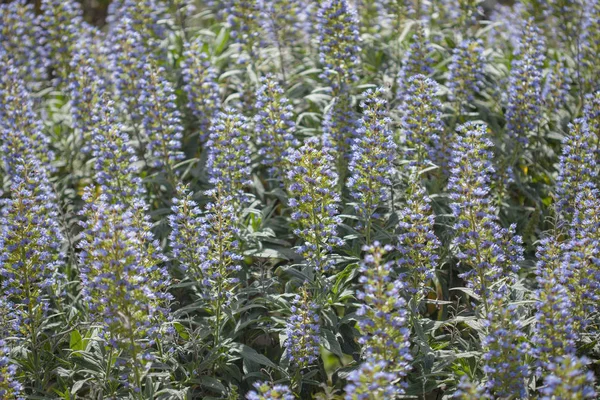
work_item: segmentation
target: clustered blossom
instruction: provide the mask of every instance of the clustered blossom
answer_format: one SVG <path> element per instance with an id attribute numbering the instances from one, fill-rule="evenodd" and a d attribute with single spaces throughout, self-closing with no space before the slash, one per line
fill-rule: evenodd
<path id="1" fill-rule="evenodd" d="M 438 249 L 441 245 L 433 230 L 435 219 L 430 204 L 431 200 L 423 187 L 419 183 L 419 177 L 412 175 L 411 184 L 406 196 L 406 206 L 399 211 L 399 228 L 398 243 L 396 247 L 401 255 L 397 262 L 399 267 L 408 269 L 407 275 L 408 281 L 407 290 L 414 294 L 423 294 L 434 275 L 435 268 L 439 260 Z"/>
<path id="2" fill-rule="evenodd" d="M 522 146 L 526 146 L 528 142 L 528 136 L 538 129 L 541 119 L 542 103 L 543 99 L 542 92 L 542 72 L 545 56 L 545 48 L 540 31 L 531 19 L 525 27 L 515 58 L 512 63 L 508 87 L 508 96 L 506 108 L 506 127 L 508 134 Z"/>
<path id="3" fill-rule="evenodd" d="M 597 138 L 593 134 L 586 119 L 577 119 L 569 128 L 569 133 L 563 141 L 562 153 L 559 159 L 559 172 L 556 180 L 557 210 L 568 222 L 570 219 L 575 207 L 575 197 L 593 182 L 595 182 L 598 176 L 598 170 L 596 161 L 597 145 Z"/>
<path id="4" fill-rule="evenodd" d="M 286 339 L 284 343 L 286 350 L 287 358 L 294 367 L 300 370 L 306 368 L 315 362 L 319 358 L 320 340 L 319 334 L 320 330 L 320 318 L 317 312 L 318 308 L 317 304 L 311 301 L 307 290 L 303 287 L 302 295 L 296 295 L 293 300 L 293 303 L 290 309 L 291 314 L 287 322 L 285 329 Z"/>
<path id="5" fill-rule="evenodd" d="M 484 79 L 484 73 L 485 63 L 483 43 L 481 40 L 471 40 L 467 39 L 462 41 L 453 51 L 452 60 L 448 68 L 448 79 L 449 99 L 460 104 L 460 108 L 465 103 L 471 103 L 475 95 L 480 93 L 485 86 Z"/>
<path id="6" fill-rule="evenodd" d="M 361 104 L 363 111 L 363 115 L 359 122 L 351 150 L 350 162 L 348 167 L 350 175 L 347 184 L 350 191 L 350 195 L 355 202 L 355 208 L 367 230 L 367 235 L 372 220 L 379 217 L 377 210 L 385 207 L 392 183 L 391 179 L 394 172 L 393 160 L 395 160 L 396 146 L 393 140 L 393 134 L 390 128 L 391 120 L 387 115 L 386 101 L 383 97 L 384 89 L 378 89 L 374 91 L 370 90 L 364 93 L 365 98 Z"/>
<path id="7" fill-rule="evenodd" d="M 467 27 L 469 27 L 475 24 L 479 16 L 484 15 L 483 9 L 480 5 L 480 0 L 440 0 L 440 5 L 447 20 L 455 24 Z"/>
<path id="8" fill-rule="evenodd" d="M 423 26 L 419 24 L 413 36 L 409 49 L 403 54 L 402 65 L 398 74 L 397 81 L 398 90 L 397 93 L 397 98 L 403 101 L 410 78 L 415 75 L 421 75 L 428 76 L 433 73 L 433 65 L 434 61 L 431 55 L 433 52 L 433 48 L 425 34 Z"/>
<path id="9" fill-rule="evenodd" d="M 134 149 L 130 144 L 130 139 L 123 124 L 118 122 L 116 118 L 117 111 L 113 102 L 108 100 L 104 97 L 97 102 L 94 112 L 98 114 L 89 139 L 89 146 L 85 148 L 94 158 L 95 179 L 110 202 L 120 202 L 128 204 L 134 199 L 145 195 L 145 190 L 136 165 L 138 160 Z"/>
<path id="10" fill-rule="evenodd" d="M 346 92 L 351 84 L 358 79 L 357 74 L 360 61 L 359 32 L 358 27 L 359 23 L 356 11 L 347 0 L 327 0 L 322 2 L 317 14 L 318 26 L 319 59 L 324 68 L 320 78 L 331 85 L 335 93 Z"/>
<path id="11" fill-rule="evenodd" d="M 42 36 L 42 32 L 39 25 L 39 20 L 35 13 L 34 5 L 25 0 L 17 0 L 6 4 L 0 4 L 0 47 L 8 54 L 9 54 L 14 66 L 21 72 L 21 79 L 37 79 L 45 77 L 44 64 L 48 60 L 44 55 L 44 48 L 39 45 L 39 40 Z"/>
<path id="12" fill-rule="evenodd" d="M 246 397 L 247 400 L 294 400 L 294 397 L 289 387 L 285 385 L 275 384 L 268 382 L 255 382 L 253 385 L 254 389 L 247 394 Z"/>
<path id="13" fill-rule="evenodd" d="M 491 175 L 494 171 L 492 164 L 491 142 L 487 137 L 487 129 L 486 125 L 469 122 L 459 127 L 451 162 L 451 174 L 448 184 L 451 201 L 450 207 L 455 218 L 454 229 L 456 233 L 453 243 L 457 250 L 457 257 L 462 265 L 470 267 L 462 276 L 481 298 L 487 311 L 490 286 L 502 279 L 509 278 L 518 271 L 523 251 L 520 237 L 514 235 L 514 225 L 509 229 L 502 228 L 499 223 L 489 194 Z"/>
<path id="14" fill-rule="evenodd" d="M 261 43 L 261 21 L 260 23 L 261 12 L 258 1 L 252 0 L 227 0 L 220 6 L 225 19 L 230 31 L 230 35 L 234 42 L 243 48 L 242 49 L 247 53 L 239 56 L 238 63 L 244 64 L 253 59 L 257 56 L 258 45 Z"/>
<path id="15" fill-rule="evenodd" d="M 143 79 L 137 84 L 142 88 L 137 110 L 141 115 L 141 124 L 147 136 L 147 148 L 152 158 L 151 166 L 155 168 L 165 168 L 170 175 L 174 174 L 175 163 L 183 158 L 181 150 L 181 143 L 183 136 L 183 129 L 180 114 L 176 106 L 176 97 L 173 86 L 165 77 L 166 71 L 162 68 L 156 68 L 149 66 L 144 72 Z M 172 181 L 174 176 L 169 177 Z"/>
<path id="16" fill-rule="evenodd" d="M 486 393 L 492 398 L 506 398 L 512 396 L 519 398 L 527 398 L 527 389 L 526 380 L 528 376 L 528 368 L 525 362 L 525 358 L 529 352 L 529 348 L 523 328 L 523 324 L 518 314 L 518 308 L 512 304 L 507 304 L 500 291 L 495 293 L 491 301 L 494 309 L 488 313 L 483 325 L 487 330 L 487 334 L 482 341 L 484 365 L 483 369 L 488 379 L 485 385 Z"/>
<path id="17" fill-rule="evenodd" d="M 295 122 L 293 119 L 293 107 L 289 100 L 284 96 L 284 91 L 273 77 L 267 77 L 262 79 L 263 84 L 258 90 L 256 94 L 257 101 L 255 106 L 257 113 L 254 119 L 255 124 L 255 128 L 259 133 L 257 140 L 259 147 L 259 153 L 263 158 L 263 164 L 269 166 L 271 175 L 281 174 L 286 168 L 285 161 L 291 150 L 298 146 L 299 142 L 294 136 L 295 128 Z"/>
<path id="18" fill-rule="evenodd" d="M 42 13 L 40 25 L 43 33 L 41 42 L 44 47 L 46 57 L 58 79 L 62 81 L 68 78 L 70 71 L 70 62 L 73 50 L 76 42 L 81 36 L 90 34 L 92 27 L 83 21 L 83 12 L 79 3 L 72 0 L 42 0 L 41 5 Z"/>
<path id="19" fill-rule="evenodd" d="M 366 246 L 362 249 L 367 253 L 359 270 L 361 274 L 359 281 L 361 288 L 357 293 L 357 297 L 362 303 L 357 313 L 360 318 L 358 325 L 361 335 L 359 342 L 363 348 L 363 355 L 364 361 L 360 369 L 350 379 L 350 383 L 346 388 L 346 399 L 378 398 L 376 397 L 360 397 L 370 391 L 377 393 L 394 395 L 403 393 L 402 383 L 394 384 L 398 379 L 404 377 L 410 369 L 410 362 L 412 358 L 409 339 L 410 329 L 408 328 L 406 302 L 402 297 L 405 287 L 401 277 L 395 276 L 392 263 L 383 261 L 384 254 L 392 250 L 391 246 L 383 247 L 376 241 L 372 246 Z"/>
<path id="20" fill-rule="evenodd" d="M 90 133 L 94 128 L 100 118 L 98 110 L 102 107 L 100 103 L 103 97 L 107 96 L 108 85 L 102 74 L 101 50 L 94 47 L 90 48 L 90 44 L 88 38 L 84 38 L 76 42 L 70 64 L 69 64 L 71 71 L 67 81 L 67 92 L 69 96 L 73 127 L 79 131 L 80 135 L 80 139 L 88 139 Z"/>
<path id="21" fill-rule="evenodd" d="M 50 163 L 54 158 L 53 152 L 49 150 L 49 138 L 43 134 L 43 124 L 34 111 L 34 101 L 25 83 L 20 77 L 19 71 L 13 64 L 4 51 L 0 48 L 0 105 L 0 140 L 2 144 L 3 155 L 8 160 L 15 159 L 21 157 L 25 158 L 34 157 L 41 162 L 46 169 L 50 170 Z"/>
<path id="22" fill-rule="evenodd" d="M 247 118 L 240 114 L 235 110 L 227 108 L 223 112 L 219 112 L 210 129 L 209 141 L 205 145 L 210 149 L 206 166 L 210 183 L 218 188 L 222 188 L 228 195 L 244 197 L 242 193 L 243 189 L 251 184 L 251 163 L 249 147 L 249 130 Z"/>
<path id="23" fill-rule="evenodd" d="M 79 258 L 82 295 L 91 312 L 102 325 L 102 333 L 107 345 L 131 352 L 135 363 L 139 362 L 143 354 L 160 332 L 160 319 L 169 318 L 167 305 L 172 296 L 166 291 L 170 281 L 165 265 L 166 257 L 162 254 L 159 243 L 153 236 L 149 219 L 146 215 L 147 207 L 139 198 L 128 205 L 120 203 L 111 203 L 109 198 L 104 194 L 97 196 L 88 187 L 83 197 L 87 204 L 81 213 L 85 220 L 80 223 L 83 229 L 83 236 L 77 247 L 81 250 Z"/>
<path id="24" fill-rule="evenodd" d="M 108 11 L 107 22 L 111 30 L 120 25 L 123 19 L 127 19 L 131 25 L 131 30 L 137 32 L 141 36 L 144 47 L 150 52 L 156 49 L 158 42 L 166 37 L 167 31 L 165 24 L 160 21 L 167 18 L 166 8 L 163 2 L 155 0 L 114 0 L 109 6 Z"/>
<path id="25" fill-rule="evenodd" d="M 201 141 L 204 142 L 208 136 L 208 132 L 211 120 L 215 117 L 217 112 L 221 107 L 220 89 L 217 80 L 217 70 L 211 61 L 210 56 L 203 51 L 203 44 L 200 40 L 196 40 L 191 43 L 185 43 L 184 58 L 181 65 L 182 71 L 182 77 L 184 84 L 183 88 L 187 96 L 187 107 L 198 121 Z"/>
<path id="26" fill-rule="evenodd" d="M 402 139 L 408 149 L 406 153 L 406 158 L 422 166 L 426 161 L 435 162 L 442 166 L 447 164 L 450 151 L 450 145 L 443 135 L 445 130 L 442 120 L 442 104 L 437 96 L 438 86 L 436 82 L 422 75 L 418 74 L 408 78 L 407 87 L 400 109 L 402 113 L 400 128 Z"/>
<path id="27" fill-rule="evenodd" d="M 550 237 L 542 240 L 538 250 L 538 260 L 536 274 L 539 287 L 536 293 L 537 301 L 533 340 L 533 352 L 538 362 L 538 368 L 548 368 L 549 364 L 563 356 L 575 353 L 575 342 L 578 337 L 575 324 L 575 312 L 564 281 L 568 272 L 561 266 L 562 256 L 562 251 L 555 237 Z"/>
<path id="28" fill-rule="evenodd" d="M 0 398 L 7 399 L 23 400 L 26 398 L 22 396 L 23 387 L 16 378 L 17 372 L 17 366 L 9 359 L 10 352 L 10 348 L 4 339 L 0 338 Z"/>
<path id="29" fill-rule="evenodd" d="M 540 390 L 541 393 L 540 400 L 568 399 L 577 400 L 581 400 L 598 398 L 594 386 L 594 373 L 587 369 L 588 360 L 584 358 L 579 358 L 573 355 L 568 355 L 553 363 L 550 367 L 550 374 L 545 377 L 544 381 L 544 385 Z"/>
<path id="30" fill-rule="evenodd" d="M 338 209 L 340 198 L 336 190 L 338 177 L 334 169 L 334 158 L 330 147 L 327 142 L 316 137 L 311 137 L 306 140 L 300 149 L 291 151 L 287 159 L 289 167 L 287 174 L 289 205 L 292 209 L 291 217 L 296 226 L 294 232 L 303 242 L 296 250 L 317 270 L 321 272 L 330 268 L 330 263 L 326 255 L 332 251 L 333 246 L 340 245 L 341 241 L 336 235 L 338 226 L 341 222 Z"/>
<path id="31" fill-rule="evenodd" d="M 207 205 L 204 214 L 192 199 L 192 193 L 188 193 L 184 188 L 180 187 L 177 191 L 178 197 L 173 199 L 172 214 L 169 218 L 169 223 L 172 231 L 169 237 L 173 259 L 177 260 L 183 272 L 191 281 L 196 283 L 200 297 L 210 300 L 213 313 L 217 312 L 218 308 L 229 305 L 232 294 L 231 290 L 239 282 L 236 273 L 240 270 L 243 258 L 239 253 L 239 221 L 232 196 L 224 193 L 219 189 L 213 192 L 213 201 Z"/>

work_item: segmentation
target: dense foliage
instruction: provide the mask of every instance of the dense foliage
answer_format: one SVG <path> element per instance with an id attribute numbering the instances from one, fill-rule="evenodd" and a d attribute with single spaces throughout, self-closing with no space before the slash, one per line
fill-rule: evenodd
<path id="1" fill-rule="evenodd" d="M 525 0 L 510 6 L 475 0 L 113 0 L 105 21 L 90 23 L 83 7 L 73 0 L 42 0 L 36 4 L 21 0 L 0 4 L 0 399 L 441 399 L 595 399 L 600 357 L 600 0 Z"/>

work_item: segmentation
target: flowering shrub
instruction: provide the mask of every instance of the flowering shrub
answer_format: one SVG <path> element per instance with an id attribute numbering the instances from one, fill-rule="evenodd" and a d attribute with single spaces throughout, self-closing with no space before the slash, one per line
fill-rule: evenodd
<path id="1" fill-rule="evenodd" d="M 0 399 L 270 399 L 370 400 L 410 398 L 429 399 L 592 399 L 598 397 L 600 322 L 600 1 L 569 0 L 497 2 L 477 0 L 138 0 L 86 1 L 66 0 L 13 0 L 0 3 Z"/>

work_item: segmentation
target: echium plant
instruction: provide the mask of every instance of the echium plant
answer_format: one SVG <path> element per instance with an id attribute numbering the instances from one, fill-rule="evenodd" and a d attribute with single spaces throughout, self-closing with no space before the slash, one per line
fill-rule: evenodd
<path id="1" fill-rule="evenodd" d="M 310 294 L 306 286 L 303 286 L 300 295 L 295 295 L 290 308 L 291 315 L 288 317 L 285 328 L 285 334 L 286 338 L 283 344 L 286 349 L 284 355 L 289 362 L 293 370 L 300 372 L 315 363 L 319 357 L 320 353 L 320 318 L 318 312 L 318 304 L 311 300 Z M 298 385 L 298 375 L 296 372 L 296 380 L 292 385 Z"/>
<path id="2" fill-rule="evenodd" d="M 598 137 L 591 132 L 587 119 L 577 119 L 569 127 L 569 133 L 563 140 L 561 157 L 559 157 L 558 176 L 556 180 L 556 195 L 557 197 L 556 208 L 562 219 L 568 222 L 571 221 L 575 206 L 575 198 L 583 189 L 592 185 L 597 181 L 598 173 L 598 168 L 596 160 L 596 155 L 598 151 Z"/>
<path id="3" fill-rule="evenodd" d="M 234 43 L 240 47 L 242 51 L 238 53 L 238 63 L 245 64 L 249 62 L 253 62 L 258 55 L 258 49 L 261 42 L 261 12 L 258 1 L 254 0 L 226 0 L 220 7 L 227 25 L 230 30 L 230 35 Z"/>
<path id="4" fill-rule="evenodd" d="M 584 118 L 588 123 L 591 133 L 597 137 L 597 148 L 600 144 L 600 90 L 593 93 L 591 93 L 585 96 Z"/>
<path id="5" fill-rule="evenodd" d="M 234 109 L 228 108 L 218 114 L 212 125 L 209 140 L 206 145 L 210 149 L 206 165 L 210 182 L 217 190 L 221 190 L 224 194 L 236 197 L 243 203 L 246 196 L 243 192 L 245 187 L 251 185 L 251 163 L 249 146 L 250 142 L 248 120 Z"/>
<path id="6" fill-rule="evenodd" d="M 331 146 L 325 138 L 311 137 L 306 140 L 301 148 L 291 151 L 287 159 L 289 167 L 287 174 L 289 205 L 292 210 L 291 217 L 295 226 L 294 233 L 302 241 L 297 250 L 318 273 L 328 270 L 332 266 L 328 254 L 332 251 L 334 246 L 341 245 L 341 240 L 337 236 L 337 229 L 341 221 L 338 210 L 340 199 L 337 189 L 337 174 L 334 168 L 334 159 Z"/>
<path id="7" fill-rule="evenodd" d="M 262 163 L 269 167 L 269 172 L 273 177 L 284 178 L 283 174 L 286 169 L 286 158 L 291 150 L 298 147 L 299 143 L 294 135 L 296 126 L 293 116 L 293 107 L 291 103 L 284 95 L 284 91 L 274 77 L 270 76 L 262 79 L 262 85 L 256 93 L 256 107 L 257 113 L 254 118 L 255 128 L 259 133 L 257 140 L 259 147 L 259 153 L 262 157 Z"/>
<path id="8" fill-rule="evenodd" d="M 14 65 L 20 72 L 21 79 L 39 79 L 45 77 L 44 64 L 48 60 L 44 55 L 43 47 L 38 44 L 41 37 L 41 32 L 35 12 L 34 5 L 24 0 L 19 0 L 0 5 L 0 47 L 9 55 Z"/>
<path id="9" fill-rule="evenodd" d="M 147 148 L 150 153 L 145 157 L 150 159 L 151 166 L 165 171 L 166 177 L 171 185 L 175 185 L 176 179 L 176 162 L 184 158 L 181 149 L 181 143 L 183 136 L 183 129 L 180 114 L 176 106 L 176 96 L 172 84 L 167 80 L 165 70 L 148 64 L 143 77 L 139 84 L 141 88 L 142 96 L 139 100 L 138 109 L 142 117 L 141 124 L 148 139 Z"/>
<path id="10" fill-rule="evenodd" d="M 103 74 L 103 61 L 100 49 L 87 36 L 80 39 L 75 43 L 71 60 L 69 65 L 71 71 L 67 80 L 67 88 L 66 92 L 69 97 L 72 120 L 72 125 L 78 132 L 78 140 L 89 139 L 90 134 L 98 123 L 100 118 L 99 111 L 102 107 L 101 102 L 102 97 L 107 95 L 109 87 Z"/>
<path id="11" fill-rule="evenodd" d="M 555 362 L 565 355 L 574 355 L 576 349 L 575 345 L 578 338 L 577 329 L 578 310 L 574 310 L 574 306 L 571 300 L 565 283 L 570 273 L 564 269 L 562 261 L 563 252 L 560 245 L 554 236 L 550 236 L 541 241 L 537 254 L 538 261 L 536 269 L 536 276 L 539 286 L 536 292 L 536 305 L 535 323 L 533 327 L 532 352 L 536 360 L 538 370 L 546 370 Z"/>
<path id="12" fill-rule="evenodd" d="M 475 95 L 480 93 L 485 86 L 484 79 L 485 60 L 484 53 L 483 41 L 466 39 L 459 43 L 457 47 L 453 50 L 451 63 L 448 67 L 448 75 L 447 84 L 449 92 L 449 100 L 457 104 L 457 108 L 456 112 L 460 113 L 465 104 L 469 104 L 473 102 Z"/>
<path id="13" fill-rule="evenodd" d="M 437 95 L 439 87 L 436 82 L 422 75 L 418 74 L 413 76 L 408 79 L 406 92 L 402 103 L 399 108 L 402 114 L 400 125 L 400 131 L 401 137 L 397 141 L 404 144 L 407 149 L 405 155 L 411 164 L 423 167 L 428 162 L 433 162 L 446 167 L 449 159 L 451 145 L 444 135 L 445 130 L 442 118 L 442 104 Z"/>
<path id="14" fill-rule="evenodd" d="M 350 378 L 350 383 L 345 387 L 347 399 L 377 399 L 383 396 L 394 396 L 404 393 L 403 384 L 398 381 L 409 373 L 412 357 L 410 350 L 407 304 L 403 297 L 405 286 L 401 277 L 394 274 L 392 262 L 384 262 L 384 255 L 394 249 L 390 246 L 383 247 L 376 241 L 372 246 L 366 246 L 362 249 L 366 252 L 364 261 L 361 265 L 359 282 L 361 290 L 357 292 L 357 298 L 362 302 L 356 314 L 360 317 L 358 327 L 361 335 L 359 342 L 363 350 L 363 365 Z"/>
<path id="15" fill-rule="evenodd" d="M 513 304 L 508 304 L 505 294 L 507 290 L 493 291 L 490 301 L 490 310 L 483 322 L 486 330 L 486 335 L 482 341 L 484 365 L 483 369 L 487 378 L 485 385 L 486 393 L 490 398 L 509 398 L 513 396 L 517 398 L 527 398 L 527 380 L 529 373 L 526 358 L 529 353 L 529 348 L 523 328 L 523 323 L 517 306 Z"/>
<path id="16" fill-rule="evenodd" d="M 514 225 L 508 229 L 502 228 L 499 223 L 495 208 L 491 202 L 489 185 L 493 171 L 492 163 L 491 142 L 487 137 L 487 125 L 469 122 L 458 128 L 456 140 L 454 145 L 448 189 L 452 201 L 450 207 L 455 218 L 454 228 L 456 235 L 452 243 L 461 266 L 468 270 L 461 275 L 480 298 L 486 314 L 489 310 L 492 285 L 496 285 L 502 280 L 512 280 L 519 269 L 519 263 L 522 259 L 521 237 L 514 235 Z"/>
<path id="17" fill-rule="evenodd" d="M 83 196 L 86 203 L 81 215 L 85 218 L 81 223 L 83 231 L 78 247 L 80 251 L 79 261 L 82 296 L 93 318 L 100 325 L 100 336 L 107 350 L 108 356 L 106 369 L 111 370 L 114 360 L 118 361 L 115 365 L 127 368 L 122 382 L 137 394 L 141 390 L 150 361 L 154 358 L 152 348 L 157 337 L 164 331 L 163 322 L 169 318 L 168 304 L 172 297 L 167 291 L 170 280 L 165 264 L 166 258 L 161 251 L 159 243 L 153 236 L 149 219 L 146 214 L 148 208 L 141 199 L 136 199 L 129 205 L 110 200 L 105 194 L 95 195 L 89 186 Z"/>
<path id="18" fill-rule="evenodd" d="M 70 72 L 70 61 L 76 41 L 81 39 L 82 36 L 89 35 L 93 28 L 83 21 L 83 12 L 79 3 L 72 0 L 42 0 L 41 5 L 42 14 L 40 22 L 42 35 L 41 40 L 48 61 L 59 83 L 67 79 Z"/>
<path id="19" fill-rule="evenodd" d="M 574 355 L 567 355 L 551 364 L 551 373 L 546 376 L 544 380 L 544 385 L 540 389 L 540 400 L 553 400 L 562 399 L 581 400 L 597 398 L 594 382 L 594 373 L 587 368 L 589 361 L 585 358 L 580 358 Z"/>
<path id="20" fill-rule="evenodd" d="M 397 249 L 401 255 L 397 262 L 399 267 L 407 270 L 405 274 L 407 285 L 406 289 L 415 299 L 411 307 L 418 307 L 421 299 L 426 295 L 428 284 L 434 277 L 435 269 L 439 260 L 438 250 L 441 245 L 434 232 L 435 216 L 432 212 L 430 204 L 431 200 L 420 182 L 420 177 L 413 171 L 409 178 L 410 182 L 406 194 L 406 206 L 399 210 L 398 215 L 399 221 L 398 225 L 399 229 Z"/>
<path id="21" fill-rule="evenodd" d="M 387 102 L 383 97 L 384 89 L 378 89 L 374 91 L 368 90 L 364 95 L 364 99 L 361 105 L 363 109 L 363 116 L 358 122 L 358 127 L 351 148 L 351 156 L 348 168 L 350 175 L 346 184 L 355 203 L 354 207 L 360 219 L 359 223 L 360 229 L 364 229 L 365 242 L 370 245 L 372 225 L 380 216 L 378 210 L 385 210 L 392 184 L 391 178 L 394 173 L 394 161 L 396 157 L 396 147 L 390 127 L 391 121 L 387 114 Z"/>
<path id="22" fill-rule="evenodd" d="M 559 60 L 550 60 L 550 69 L 547 75 L 543 86 L 542 93 L 549 114 L 558 112 L 562 108 L 568 103 L 569 95 L 574 82 L 571 72 L 567 66 L 567 61 L 564 57 Z"/>
<path id="23" fill-rule="evenodd" d="M 110 202 L 119 202 L 129 205 L 135 199 L 145 196 L 145 190 L 137 166 L 137 158 L 134 148 L 130 145 L 131 140 L 124 125 L 118 122 L 114 103 L 103 96 L 97 103 L 94 111 L 97 115 L 89 141 L 89 145 L 83 149 L 89 151 L 94 158 L 95 181 L 100 185 L 100 189 Z"/>
<path id="24" fill-rule="evenodd" d="M 431 56 L 434 50 L 426 35 L 423 25 L 419 23 L 416 27 L 416 31 L 412 37 L 412 42 L 402 57 L 402 65 L 398 73 L 397 80 L 397 98 L 403 100 L 408 86 L 409 78 L 415 75 L 419 75 L 430 76 L 433 72 L 433 65 L 434 61 Z"/>
<path id="25" fill-rule="evenodd" d="M 0 135 L 5 146 L 7 146 L 3 155 L 7 157 L 26 157 L 33 156 L 49 169 L 51 163 L 54 159 L 54 154 L 49 148 L 49 138 L 43 134 L 43 123 L 35 113 L 33 97 L 26 86 L 25 82 L 20 76 L 19 71 L 13 64 L 7 53 L 0 48 Z"/>
<path id="26" fill-rule="evenodd" d="M 319 59 L 324 69 L 320 76 L 326 83 L 330 84 L 335 95 L 349 90 L 352 83 L 358 80 L 357 74 L 360 63 L 360 41 L 358 28 L 359 22 L 356 12 L 347 0 L 326 0 L 321 3 L 318 13 L 318 27 Z"/>
<path id="27" fill-rule="evenodd" d="M 150 52 L 157 47 L 158 42 L 166 37 L 167 31 L 167 27 L 163 20 L 168 20 L 167 10 L 163 2 L 155 0 L 115 0 L 109 5 L 108 10 L 107 22 L 109 25 L 109 32 L 115 27 L 119 25 L 122 19 L 129 19 L 131 22 L 131 29 L 139 34 L 142 38 L 143 46 Z"/>
<path id="28" fill-rule="evenodd" d="M 213 64 L 209 55 L 203 49 L 204 43 L 197 39 L 190 43 L 186 43 L 181 67 L 182 77 L 184 84 L 183 88 L 187 96 L 187 106 L 191 113 L 198 122 L 199 133 L 201 142 L 205 142 L 209 134 L 209 129 L 211 121 L 216 115 L 221 106 L 221 100 L 219 86 L 217 80 L 218 71 Z"/>
<path id="29" fill-rule="evenodd" d="M 506 131 L 516 141 L 518 149 L 527 146 L 529 141 L 528 137 L 539 129 L 542 110 L 542 70 L 545 58 L 545 49 L 542 34 L 531 18 L 527 23 L 522 34 L 515 58 L 512 63 L 508 86 L 508 92 L 506 108 Z"/>
<path id="30" fill-rule="evenodd" d="M 269 382 L 255 382 L 253 385 L 254 390 L 250 391 L 246 396 L 246 400 L 294 400 L 294 397 L 289 387 L 285 385 L 278 384 L 274 384 Z"/>

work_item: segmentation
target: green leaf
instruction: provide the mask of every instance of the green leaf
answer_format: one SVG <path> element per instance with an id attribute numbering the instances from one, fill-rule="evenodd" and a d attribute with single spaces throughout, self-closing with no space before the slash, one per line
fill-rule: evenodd
<path id="1" fill-rule="evenodd" d="M 69 345 L 71 350 L 76 351 L 80 351 L 84 350 L 84 342 L 81 335 L 78 330 L 73 330 L 70 335 L 70 343 Z"/>

